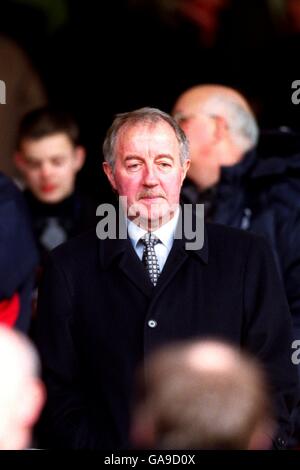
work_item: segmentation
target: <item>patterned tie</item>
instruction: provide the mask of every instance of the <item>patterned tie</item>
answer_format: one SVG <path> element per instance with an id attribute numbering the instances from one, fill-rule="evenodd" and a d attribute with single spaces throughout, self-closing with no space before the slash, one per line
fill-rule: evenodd
<path id="1" fill-rule="evenodd" d="M 154 286 L 156 286 L 160 272 L 158 261 L 155 251 L 154 246 L 161 242 L 155 235 L 150 232 L 145 234 L 140 240 L 143 243 L 144 247 L 142 262 L 147 270 L 149 275 L 150 279 Z"/>

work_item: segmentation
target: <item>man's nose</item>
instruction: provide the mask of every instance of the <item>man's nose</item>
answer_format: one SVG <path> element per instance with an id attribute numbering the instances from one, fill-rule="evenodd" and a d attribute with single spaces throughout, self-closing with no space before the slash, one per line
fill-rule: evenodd
<path id="1" fill-rule="evenodd" d="M 42 178 L 47 178 L 51 175 L 52 169 L 51 171 L 51 166 L 46 164 L 44 164 L 43 166 L 42 164 L 40 171 Z"/>
<path id="2" fill-rule="evenodd" d="M 144 175 L 143 182 L 145 186 L 156 186 L 158 183 L 158 178 L 157 176 L 155 167 L 151 165 L 150 165 L 146 167 L 144 171 Z"/>

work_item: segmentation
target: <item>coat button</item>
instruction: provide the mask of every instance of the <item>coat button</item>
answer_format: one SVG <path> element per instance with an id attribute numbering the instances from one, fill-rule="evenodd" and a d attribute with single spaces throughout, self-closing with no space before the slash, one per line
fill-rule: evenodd
<path id="1" fill-rule="evenodd" d="M 149 320 L 148 322 L 148 326 L 151 328 L 155 328 L 157 326 L 157 322 L 154 320 Z"/>

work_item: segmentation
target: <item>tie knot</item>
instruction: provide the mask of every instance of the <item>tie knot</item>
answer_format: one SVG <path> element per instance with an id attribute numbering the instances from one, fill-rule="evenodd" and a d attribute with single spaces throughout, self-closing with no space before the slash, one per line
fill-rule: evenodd
<path id="1" fill-rule="evenodd" d="M 143 244 L 143 245 L 147 247 L 152 246 L 152 247 L 159 243 L 160 243 L 160 239 L 154 234 L 151 232 L 149 232 L 145 234 L 140 240 Z"/>

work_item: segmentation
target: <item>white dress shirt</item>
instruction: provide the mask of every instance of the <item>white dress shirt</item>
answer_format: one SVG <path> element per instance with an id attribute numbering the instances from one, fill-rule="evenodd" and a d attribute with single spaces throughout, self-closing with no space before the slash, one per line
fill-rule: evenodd
<path id="1" fill-rule="evenodd" d="M 160 227 L 156 230 L 152 232 L 162 243 L 157 243 L 154 247 L 155 251 L 158 261 L 160 272 L 162 271 L 165 263 L 173 245 L 174 237 L 175 232 L 179 217 L 179 209 L 177 209 L 172 219 L 168 222 Z M 144 246 L 140 239 L 148 232 L 131 221 L 128 221 L 128 234 L 134 249 L 141 261 L 142 259 Z"/>

